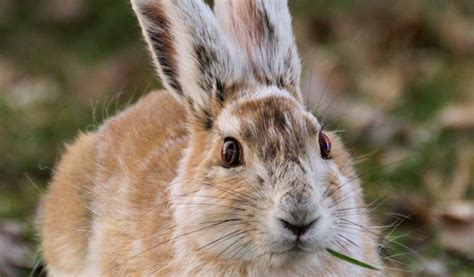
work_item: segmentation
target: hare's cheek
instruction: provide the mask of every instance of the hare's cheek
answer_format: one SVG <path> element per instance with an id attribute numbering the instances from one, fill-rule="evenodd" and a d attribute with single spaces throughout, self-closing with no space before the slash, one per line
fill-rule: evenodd
<path id="1" fill-rule="evenodd" d="M 331 211 L 325 207 L 320 206 L 318 209 L 319 213 L 317 224 L 314 224 L 313 228 L 311 228 L 306 236 L 303 236 L 303 240 L 305 238 L 315 240 L 324 240 L 329 234 L 335 223 L 333 219 Z"/>
<path id="2" fill-rule="evenodd" d="M 355 200 L 357 193 L 358 192 L 353 189 L 357 186 L 353 185 L 356 180 L 348 178 L 342 173 L 343 168 L 342 170 L 334 163 L 329 166 L 329 172 L 327 173 L 326 186 L 323 193 L 323 197 L 322 201 L 324 205 L 330 209 L 335 210 L 352 207 L 356 205 Z"/>
<path id="3" fill-rule="evenodd" d="M 357 205 L 356 201 L 357 197 L 357 191 L 355 190 L 356 186 L 353 183 L 357 180 L 350 179 L 341 174 L 338 174 L 336 182 L 337 180 L 336 192 L 332 198 L 335 207 L 340 210 L 348 209 L 356 207 Z"/>

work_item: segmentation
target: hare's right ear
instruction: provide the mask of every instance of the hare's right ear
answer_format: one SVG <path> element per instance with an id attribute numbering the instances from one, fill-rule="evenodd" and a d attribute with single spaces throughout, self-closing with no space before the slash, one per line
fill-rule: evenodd
<path id="1" fill-rule="evenodd" d="M 301 101 L 300 87 L 300 62 L 291 26 L 291 17 L 289 11 L 287 0 L 214 0 L 215 4 L 215 10 L 220 24 L 236 45 L 237 45 L 247 53 L 250 63 L 250 67 L 257 80 L 264 84 L 271 84 L 288 90 L 297 99 Z"/>
<path id="2" fill-rule="evenodd" d="M 239 76 L 237 59 L 232 56 L 231 46 L 224 33 L 220 30 L 213 12 L 202 0 L 132 0 L 132 6 L 139 20 L 145 38 L 148 43 L 160 77 L 166 89 L 173 92 L 180 99 L 187 103 L 190 110 L 205 126 L 211 127 L 216 112 L 211 109 L 216 107 L 215 103 L 224 101 L 230 92 L 228 88 L 233 86 Z"/>

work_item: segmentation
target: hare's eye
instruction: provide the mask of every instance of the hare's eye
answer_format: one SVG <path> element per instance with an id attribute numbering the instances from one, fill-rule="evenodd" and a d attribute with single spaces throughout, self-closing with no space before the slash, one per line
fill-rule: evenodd
<path id="1" fill-rule="evenodd" d="M 221 157 L 222 162 L 221 163 L 223 167 L 228 168 L 240 166 L 242 163 L 242 155 L 243 153 L 241 145 L 236 139 L 232 138 L 228 137 L 230 138 L 225 138 L 224 143 L 222 148 Z"/>
<path id="2" fill-rule="evenodd" d="M 321 132 L 319 134 L 319 143 L 321 155 L 323 159 L 327 159 L 326 160 L 331 158 L 331 142 L 329 138 L 325 133 Z"/>

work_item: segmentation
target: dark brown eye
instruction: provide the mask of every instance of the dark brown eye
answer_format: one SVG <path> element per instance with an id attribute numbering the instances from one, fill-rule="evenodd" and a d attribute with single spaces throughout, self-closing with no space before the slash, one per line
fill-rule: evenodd
<path id="1" fill-rule="evenodd" d="M 321 155 L 323 159 L 331 159 L 331 142 L 329 138 L 325 133 L 321 132 L 319 134 L 319 143 Z"/>
<path id="2" fill-rule="evenodd" d="M 221 158 L 222 162 L 221 163 L 223 167 L 228 168 L 240 166 L 242 163 L 242 149 L 241 145 L 236 139 L 232 138 L 226 138 L 223 145 L 221 154 Z"/>

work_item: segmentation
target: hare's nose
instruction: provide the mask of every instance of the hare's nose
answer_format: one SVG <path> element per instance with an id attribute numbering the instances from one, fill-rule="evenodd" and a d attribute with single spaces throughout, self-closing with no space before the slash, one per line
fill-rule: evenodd
<path id="1" fill-rule="evenodd" d="M 286 220 L 279 218 L 281 219 L 279 219 L 283 226 L 285 228 L 292 232 L 292 233 L 298 237 L 302 236 L 308 230 L 319 220 L 319 217 L 307 223 L 291 223 Z"/>

